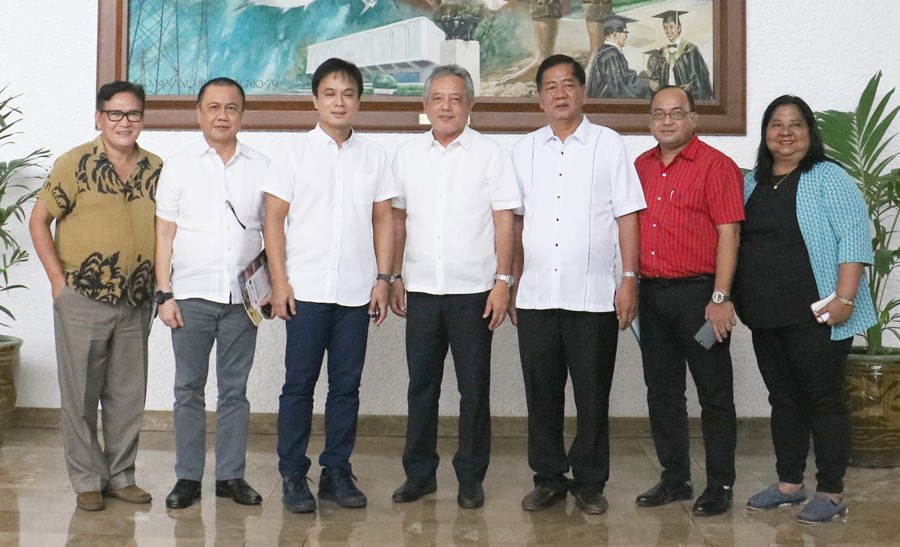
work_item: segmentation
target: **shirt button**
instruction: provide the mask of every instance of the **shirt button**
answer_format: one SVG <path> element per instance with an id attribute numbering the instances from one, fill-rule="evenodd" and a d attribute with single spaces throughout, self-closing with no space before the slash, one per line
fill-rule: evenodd
<path id="1" fill-rule="evenodd" d="M 661 173 L 663 174 L 660 176 L 665 177 L 668 175 L 666 173 Z"/>
<path id="2" fill-rule="evenodd" d="M 652 226 L 652 227 L 656 228 L 657 226 L 658 225 L 654 223 Z"/>
<path id="3" fill-rule="evenodd" d="M 653 256 L 655 256 L 655 251 L 651 251 L 650 255 L 651 254 Z"/>
<path id="4" fill-rule="evenodd" d="M 661 197 L 659 195 L 657 198 L 658 201 L 661 201 Z"/>

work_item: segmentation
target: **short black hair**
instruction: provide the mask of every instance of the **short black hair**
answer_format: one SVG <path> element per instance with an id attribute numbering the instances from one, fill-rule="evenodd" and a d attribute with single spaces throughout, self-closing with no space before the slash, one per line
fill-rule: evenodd
<path id="1" fill-rule="evenodd" d="M 246 100 L 244 89 L 242 87 L 237 81 L 227 77 L 217 77 L 208 81 L 202 85 L 198 93 L 197 100 L 197 105 L 200 105 L 206 89 L 210 86 L 222 86 L 233 87 L 237 89 L 241 97 L 242 106 L 245 104 Z"/>
<path id="2" fill-rule="evenodd" d="M 312 82 L 312 87 L 313 95 L 318 97 L 318 89 L 322 80 L 329 75 L 336 73 L 341 73 L 356 83 L 359 97 L 363 95 L 363 84 L 362 75 L 358 67 L 354 64 L 339 58 L 330 58 L 323 62 L 316 70 L 313 75 Z"/>
<path id="3" fill-rule="evenodd" d="M 696 111 L 695 99 L 689 91 L 678 85 L 666 85 L 661 87 L 653 93 L 653 96 L 664 90 L 669 89 L 677 89 L 681 91 L 688 99 L 689 106 L 691 113 Z M 652 111 L 652 97 L 650 105 Z"/>
<path id="4" fill-rule="evenodd" d="M 767 183 L 773 175 L 774 158 L 766 143 L 766 137 L 768 126 L 777 108 L 781 106 L 792 105 L 796 107 L 807 125 L 810 144 L 806 154 L 799 163 L 798 168 L 801 173 L 807 172 L 816 164 L 823 161 L 834 161 L 826 156 L 824 145 L 814 114 L 810 106 L 802 99 L 793 95 L 782 95 L 771 102 L 764 112 L 762 121 L 760 142 L 758 151 L 755 176 L 757 183 Z"/>
<path id="5" fill-rule="evenodd" d="M 540 90 L 542 86 L 544 72 L 549 69 L 562 64 L 567 64 L 571 66 L 574 75 L 583 87 L 586 83 L 586 74 L 583 66 L 570 56 L 562 54 L 555 54 L 545 59 L 539 66 L 535 79 L 538 90 Z"/>
<path id="6" fill-rule="evenodd" d="M 130 93 L 135 96 L 140 104 L 141 110 L 144 110 L 145 96 L 145 91 L 143 86 L 126 81 L 115 81 L 102 85 L 99 90 L 96 97 L 96 110 L 99 111 L 103 110 L 106 103 L 116 94 L 125 92 Z"/>

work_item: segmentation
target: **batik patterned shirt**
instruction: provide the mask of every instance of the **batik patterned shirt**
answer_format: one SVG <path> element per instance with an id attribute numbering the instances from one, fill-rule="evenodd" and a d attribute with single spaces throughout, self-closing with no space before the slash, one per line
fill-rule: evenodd
<path id="1" fill-rule="evenodd" d="M 159 157 L 137 147 L 139 158 L 135 168 L 127 180 L 121 179 L 106 154 L 102 139 L 98 136 L 95 140 L 77 147 L 58 158 L 38 195 L 50 214 L 56 219 L 55 245 L 68 287 L 91 299 L 112 304 L 123 303 L 144 308 L 150 305 L 154 288 L 154 242 L 155 192 L 162 164 Z"/>

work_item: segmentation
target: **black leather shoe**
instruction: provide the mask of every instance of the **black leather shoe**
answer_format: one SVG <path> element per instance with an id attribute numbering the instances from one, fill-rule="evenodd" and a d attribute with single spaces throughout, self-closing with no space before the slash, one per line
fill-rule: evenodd
<path id="1" fill-rule="evenodd" d="M 719 485 L 709 485 L 698 498 L 693 507 L 692 513 L 697 516 L 710 516 L 719 515 L 727 512 L 731 505 L 733 496 L 733 492 L 732 488 Z"/>
<path id="2" fill-rule="evenodd" d="M 528 511 L 540 511 L 548 508 L 560 501 L 565 500 L 567 493 L 567 488 L 563 486 L 555 488 L 544 485 L 539 485 L 534 490 L 524 497 L 521 503 L 522 509 Z"/>
<path id="3" fill-rule="evenodd" d="M 246 505 L 259 505 L 262 501 L 260 494 L 255 491 L 243 478 L 235 478 L 235 479 L 216 481 L 216 497 L 229 497 L 239 504 Z"/>
<path id="4" fill-rule="evenodd" d="M 652 488 L 637 497 L 636 504 L 643 507 L 654 507 L 664 505 L 679 500 L 687 500 L 693 498 L 693 490 L 691 481 L 686 481 L 682 482 L 678 481 L 661 480 Z"/>
<path id="5" fill-rule="evenodd" d="M 465 481 L 460 482 L 457 499 L 459 507 L 465 509 L 475 509 L 483 506 L 485 501 L 484 491 L 481 483 Z"/>
<path id="6" fill-rule="evenodd" d="M 597 515 L 606 513 L 608 509 L 608 502 L 602 494 L 602 490 L 599 487 L 593 486 L 591 487 L 585 487 L 576 489 L 574 493 L 576 504 L 583 513 L 588 514 L 593 514 Z"/>
<path id="7" fill-rule="evenodd" d="M 201 482 L 187 479 L 178 479 L 172 490 L 166 498 L 165 503 L 168 508 L 175 509 L 187 508 L 196 500 L 200 499 L 201 495 Z"/>
<path id="8" fill-rule="evenodd" d="M 427 479 L 419 481 L 409 479 L 394 492 L 392 496 L 392 500 L 397 503 L 407 503 L 415 501 L 426 495 L 436 492 L 436 477 L 431 477 Z"/>

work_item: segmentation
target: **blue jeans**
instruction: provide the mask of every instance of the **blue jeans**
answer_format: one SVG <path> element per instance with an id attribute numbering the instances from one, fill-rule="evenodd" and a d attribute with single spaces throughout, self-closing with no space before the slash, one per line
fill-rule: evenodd
<path id="1" fill-rule="evenodd" d="M 325 410 L 325 450 L 320 454 L 319 463 L 322 467 L 340 469 L 351 472 L 350 458 L 355 442 L 358 418 L 360 381 L 365 358 L 369 318 L 367 306 L 349 307 L 333 304 L 296 301 L 297 314 L 286 322 L 285 380 L 279 402 L 277 451 L 279 458 L 279 471 L 284 479 L 308 474 L 311 462 L 306 454 L 311 430 L 314 392 L 326 350 L 328 354 L 328 391 Z"/>
<path id="2" fill-rule="evenodd" d="M 216 346 L 217 396 L 216 425 L 216 480 L 243 478 L 244 473 L 250 406 L 246 396 L 247 381 L 252 366 L 256 344 L 257 330 L 249 318 L 242 304 L 222 304 L 198 298 L 178 300 L 184 323 L 183 327 L 171 330 L 176 366 L 174 391 L 175 401 L 173 414 L 176 446 L 176 475 L 178 479 L 201 480 L 204 473 L 206 445 L 206 418 L 205 391 L 209 367 L 209 356 L 215 341 Z"/>

